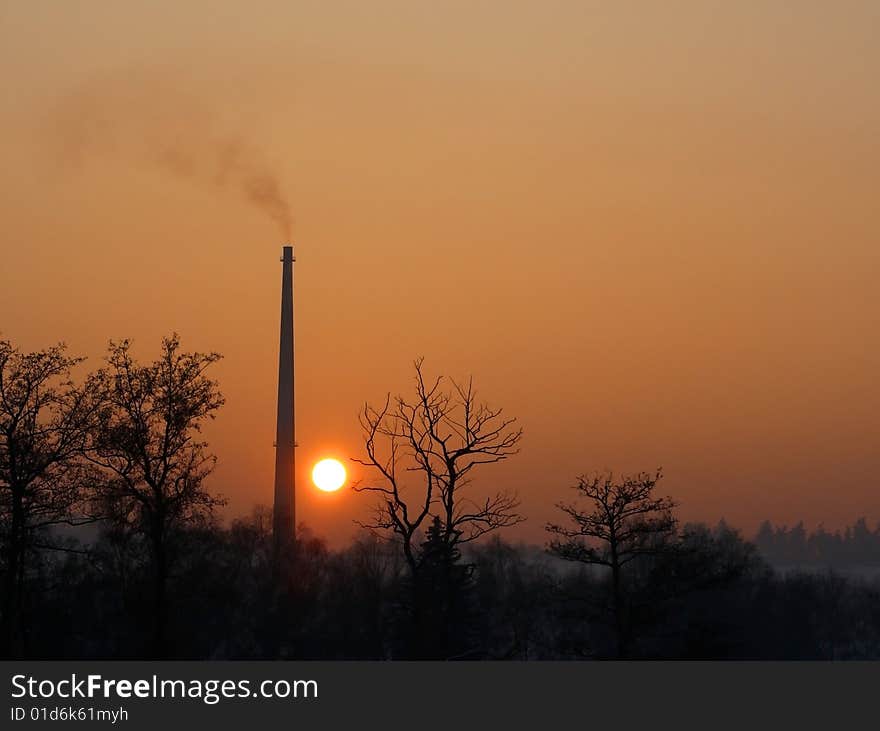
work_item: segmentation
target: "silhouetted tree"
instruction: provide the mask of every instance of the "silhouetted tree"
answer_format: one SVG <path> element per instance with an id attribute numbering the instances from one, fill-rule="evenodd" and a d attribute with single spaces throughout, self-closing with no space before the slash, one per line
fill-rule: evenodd
<path id="1" fill-rule="evenodd" d="M 444 539 L 444 528 L 439 516 L 435 516 L 426 533 L 419 560 L 419 570 L 414 579 L 414 590 L 417 596 L 416 603 L 421 610 L 416 617 L 418 624 L 413 627 L 415 635 L 412 639 L 418 657 L 442 659 L 449 659 L 471 656 L 474 651 L 468 632 L 470 613 L 469 598 L 473 566 L 462 562 L 460 552 L 456 545 Z"/>
<path id="2" fill-rule="evenodd" d="M 477 401 L 472 380 L 463 385 L 451 380 L 451 389 L 443 390 L 444 380 L 441 376 L 430 383 L 425 381 L 421 359 L 416 361 L 416 397 L 412 402 L 399 395 L 392 402 L 389 394 L 380 410 L 366 405 L 360 417 L 364 435 L 366 458 L 353 460 L 378 472 L 379 482 L 355 485 L 355 491 L 378 493 L 381 497 L 374 521 L 365 525 L 372 530 L 389 531 L 398 536 L 408 565 L 413 573 L 417 573 L 419 531 L 427 518 L 439 520 L 443 541 L 450 544 L 464 544 L 497 529 L 514 525 L 525 519 L 516 511 L 519 501 L 515 494 L 502 490 L 484 499 L 475 499 L 467 492 L 473 470 L 478 466 L 502 461 L 517 453 L 523 430 L 514 427 L 515 419 L 505 417 L 502 411 Z M 416 475 L 421 484 L 417 489 L 405 484 L 406 475 Z"/>
<path id="3" fill-rule="evenodd" d="M 626 565 L 640 557 L 669 550 L 670 540 L 674 535 L 676 524 L 672 511 L 676 504 L 669 497 L 655 497 L 654 490 L 662 475 L 659 469 L 654 475 L 643 473 L 618 478 L 612 473 L 581 476 L 574 487 L 579 497 L 588 501 L 586 510 L 574 504 L 558 503 L 557 507 L 571 519 L 572 527 L 549 523 L 545 529 L 556 537 L 549 544 L 550 552 L 566 560 L 607 567 L 611 573 L 611 606 L 615 627 L 618 656 L 624 657 L 627 650 L 630 630 L 625 599 L 623 595 L 623 570 Z"/>
<path id="4" fill-rule="evenodd" d="M 773 560 L 776 552 L 775 539 L 775 533 L 772 525 L 768 520 L 764 520 L 760 525 L 755 538 L 755 542 L 758 548 L 768 559 Z"/>
<path id="5" fill-rule="evenodd" d="M 477 467 L 502 461 L 517 453 L 523 430 L 515 428 L 515 419 L 504 416 L 502 410 L 479 402 L 471 379 L 463 385 L 451 380 L 449 389 L 442 377 L 426 382 L 421 359 L 415 362 L 416 397 L 412 401 L 398 395 L 393 401 L 389 395 L 379 410 L 366 404 L 360 416 L 364 437 L 366 457 L 355 461 L 372 469 L 379 480 L 356 485 L 355 491 L 377 493 L 381 499 L 377 506 L 374 521 L 363 524 L 371 530 L 396 536 L 409 571 L 413 593 L 411 611 L 416 615 L 424 610 L 418 589 L 424 546 L 420 545 L 425 525 L 437 532 L 435 539 L 445 544 L 447 557 L 454 555 L 457 546 L 471 542 L 488 533 L 521 522 L 516 494 L 500 490 L 485 498 L 475 498 L 471 484 L 472 474 Z M 420 627 L 421 620 L 415 615 L 413 623 Z"/>
<path id="6" fill-rule="evenodd" d="M 132 532 L 146 540 L 153 578 L 153 651 L 158 657 L 166 654 L 167 585 L 173 558 L 173 539 L 177 531 L 205 520 L 222 501 L 205 490 L 203 483 L 214 467 L 215 457 L 207 452 L 207 443 L 195 439 L 203 422 L 213 417 L 224 401 L 216 383 L 205 375 L 206 370 L 221 357 L 215 353 L 181 352 L 178 335 L 163 339 L 160 357 L 148 365 L 138 364 L 131 355 L 130 341 L 111 342 L 106 366 L 91 377 L 90 384 L 100 395 L 102 404 L 97 425 L 91 436 L 88 454 L 90 460 L 104 471 L 105 478 L 100 488 L 100 498 L 106 513 L 119 529 Z"/>
<path id="7" fill-rule="evenodd" d="M 90 520 L 81 510 L 86 470 L 80 457 L 95 408 L 95 400 L 90 389 L 76 387 L 70 379 L 71 369 L 83 360 L 67 356 L 64 344 L 33 353 L 23 353 L 8 341 L 0 341 L 0 541 L 2 545 L 2 636 L 0 646 L 3 654 L 17 655 L 23 651 L 22 596 L 28 553 L 43 548 L 58 547 L 46 533 L 48 528 L 62 523 L 76 524 Z"/>

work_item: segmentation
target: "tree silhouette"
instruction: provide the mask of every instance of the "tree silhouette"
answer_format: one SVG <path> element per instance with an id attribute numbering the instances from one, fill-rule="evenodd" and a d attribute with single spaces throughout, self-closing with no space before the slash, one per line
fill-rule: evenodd
<path id="1" fill-rule="evenodd" d="M 0 537 L 4 570 L 0 651 L 6 655 L 21 654 L 23 638 L 21 620 L 23 588 L 28 552 L 53 547 L 51 539 L 41 534 L 48 528 L 61 523 L 76 524 L 89 521 L 90 517 L 79 511 L 87 482 L 86 470 L 80 458 L 96 403 L 89 388 L 76 388 L 70 378 L 71 370 L 83 359 L 68 357 L 64 344 L 36 352 L 23 353 L 8 341 L 0 341 Z"/>
<path id="2" fill-rule="evenodd" d="M 471 379 L 464 385 L 451 381 L 451 388 L 444 390 L 444 379 L 440 376 L 430 383 L 425 380 L 421 358 L 415 362 L 416 380 L 416 398 L 411 401 L 399 395 L 392 401 L 389 395 L 379 410 L 366 404 L 360 416 L 367 458 L 353 460 L 372 469 L 379 477 L 379 482 L 355 485 L 355 491 L 377 493 L 381 497 L 373 522 L 365 524 L 370 530 L 391 532 L 399 538 L 406 561 L 412 573 L 417 573 L 419 564 L 418 547 L 419 531 L 427 519 L 438 519 L 443 541 L 455 545 L 469 542 L 497 529 L 514 525 L 525 519 L 517 511 L 519 501 L 515 494 L 500 490 L 492 496 L 478 500 L 469 496 L 472 473 L 478 466 L 500 462 L 517 453 L 523 430 L 514 427 L 515 419 L 504 416 L 502 411 L 479 402 Z M 421 487 L 414 489 L 406 484 L 406 475 L 415 475 Z"/>
<path id="3" fill-rule="evenodd" d="M 514 427 L 515 419 L 504 416 L 502 410 L 478 402 L 471 379 L 465 385 L 451 381 L 448 389 L 443 378 L 426 381 L 420 359 L 415 362 L 416 399 L 388 396 L 379 410 L 367 404 L 360 415 L 367 458 L 353 460 L 372 469 L 379 480 L 353 486 L 356 491 L 377 493 L 380 497 L 373 522 L 361 523 L 373 532 L 396 537 L 409 571 L 408 624 L 422 634 L 408 645 L 418 656 L 446 652 L 447 643 L 432 642 L 425 634 L 454 624 L 452 615 L 464 600 L 452 593 L 463 591 L 464 583 L 450 580 L 443 585 L 444 599 L 439 604 L 424 589 L 423 575 L 436 569 L 436 560 L 447 561 L 444 575 L 451 578 L 457 569 L 458 547 L 491 532 L 521 522 L 516 494 L 502 490 L 482 499 L 473 498 L 472 475 L 477 467 L 502 461 L 517 453 L 523 430 Z M 442 612 L 442 619 L 432 623 L 426 617 Z M 408 485 L 407 476 L 417 483 Z M 427 539 L 420 545 L 423 533 Z"/>
<path id="4" fill-rule="evenodd" d="M 612 472 L 579 477 L 574 487 L 579 497 L 589 502 L 586 511 L 574 504 L 558 503 L 557 507 L 570 518 L 573 527 L 549 523 L 545 529 L 556 537 L 549 544 L 549 551 L 564 560 L 607 567 L 611 573 L 611 607 L 614 620 L 618 657 L 625 657 L 628 648 L 630 629 L 626 602 L 623 593 L 623 568 L 638 558 L 669 550 L 669 541 L 675 534 L 676 520 L 671 512 L 676 505 L 669 497 L 654 497 L 654 488 L 663 475 L 659 469 L 654 475 L 644 472 L 616 478 Z"/>
<path id="5" fill-rule="evenodd" d="M 414 579 L 414 590 L 417 595 L 416 605 L 420 608 L 411 641 L 416 656 L 421 658 L 448 659 L 464 657 L 472 652 L 468 638 L 469 610 L 469 597 L 473 567 L 462 562 L 460 552 L 456 545 L 444 539 L 444 527 L 439 517 L 435 516 L 427 531 L 421 549 L 418 572 Z"/>
<path id="6" fill-rule="evenodd" d="M 107 515 L 120 530 L 132 532 L 147 541 L 153 580 L 153 653 L 160 657 L 166 655 L 167 585 L 173 558 L 173 542 L 176 531 L 206 519 L 223 501 L 205 491 L 203 483 L 214 467 L 215 457 L 207 452 L 207 444 L 195 438 L 205 420 L 212 418 L 224 401 L 216 383 L 204 375 L 207 368 L 221 358 L 217 353 L 182 353 L 177 334 L 163 340 L 160 358 L 147 365 L 138 364 L 131 355 L 130 341 L 111 342 L 106 366 L 91 377 L 90 382 L 101 398 L 99 417 L 89 445 L 88 458 L 103 470 L 105 477 L 100 488 L 100 499 Z"/>

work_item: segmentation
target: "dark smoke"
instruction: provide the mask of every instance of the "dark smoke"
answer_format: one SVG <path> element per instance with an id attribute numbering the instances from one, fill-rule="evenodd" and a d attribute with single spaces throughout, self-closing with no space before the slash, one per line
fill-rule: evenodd
<path id="1" fill-rule="evenodd" d="M 150 165 L 173 176 L 197 184 L 239 191 L 245 200 L 277 223 L 286 241 L 290 239 L 292 219 L 290 206 L 284 194 L 276 171 L 243 134 L 222 129 L 214 109 L 196 96 L 168 85 L 165 79 L 142 75 L 134 79 L 104 81 L 81 88 L 60 102 L 50 120 L 51 148 L 57 152 L 61 161 L 72 167 L 80 168 L 99 158 L 113 158 L 128 164 Z"/>
<path id="2" fill-rule="evenodd" d="M 291 227 L 291 211 L 281 189 L 277 176 L 264 165 L 260 164 L 256 156 L 245 148 L 241 140 L 232 140 L 225 143 L 219 147 L 217 181 L 222 186 L 228 181 L 232 181 L 240 187 L 248 201 L 264 212 L 278 223 L 286 240 L 290 239 Z"/>

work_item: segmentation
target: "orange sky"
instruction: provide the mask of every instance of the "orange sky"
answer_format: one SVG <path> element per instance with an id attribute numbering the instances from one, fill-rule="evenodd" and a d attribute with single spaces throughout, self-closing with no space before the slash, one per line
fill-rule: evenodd
<path id="1" fill-rule="evenodd" d="M 299 516 L 336 542 L 349 538 L 370 500 L 364 495 L 318 493 L 306 480 L 311 464 L 324 455 L 359 455 L 357 412 L 362 403 L 411 386 L 411 359 L 424 354 L 429 372 L 474 377 L 483 396 L 519 418 L 525 432 L 522 455 L 484 474 L 519 491 L 529 520 L 509 535 L 536 541 L 576 474 L 597 469 L 666 469 L 666 489 L 682 502 L 682 517 L 715 520 L 722 516 L 750 530 L 763 518 L 838 526 L 861 515 L 880 520 L 880 394 L 878 169 L 880 6 L 875 2 L 613 3 L 563 2 L 278 2 L 130 3 L 33 0 L 0 7 L 0 132 L 4 145 L 0 205 L 4 230 L 0 285 L 0 331 L 26 349 L 63 340 L 98 367 L 107 338 L 133 337 L 143 358 L 155 353 L 161 335 L 178 330 L 186 346 L 225 354 L 216 372 L 228 402 L 207 433 L 221 462 L 212 482 L 238 514 L 271 499 L 282 233 L 277 224 L 239 190 L 247 175 L 275 176 L 295 218 Z M 239 168 L 218 184 L 217 159 L 232 139 L 240 150 Z"/>

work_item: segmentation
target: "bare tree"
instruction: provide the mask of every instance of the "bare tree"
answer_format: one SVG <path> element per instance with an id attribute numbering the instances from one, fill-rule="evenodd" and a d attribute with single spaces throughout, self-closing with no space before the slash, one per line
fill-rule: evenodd
<path id="1" fill-rule="evenodd" d="M 624 567 L 641 556 L 654 555 L 669 548 L 669 539 L 675 535 L 676 520 L 672 512 L 676 504 L 670 497 L 655 497 L 654 490 L 663 473 L 659 470 L 653 474 L 646 473 L 617 477 L 612 472 L 579 477 L 574 487 L 579 497 L 588 500 L 587 510 L 572 504 L 558 503 L 557 507 L 570 518 L 570 525 L 547 524 L 546 530 L 557 537 L 550 541 L 549 551 L 565 560 L 607 567 L 611 570 L 612 605 L 619 656 L 626 656 L 629 632 L 622 577 Z"/>
<path id="2" fill-rule="evenodd" d="M 88 453 L 89 459 L 103 470 L 106 477 L 101 486 L 100 497 L 108 516 L 121 528 L 141 536 L 146 540 L 152 567 L 154 594 L 154 651 L 159 657 L 165 654 L 167 611 L 166 590 L 172 562 L 171 545 L 176 532 L 210 517 L 214 508 L 224 502 L 205 490 L 203 483 L 214 467 L 217 458 L 207 452 L 207 444 L 196 437 L 205 419 L 212 419 L 224 401 L 216 383 L 205 375 L 206 370 L 222 356 L 215 353 L 181 352 L 177 334 L 163 340 L 160 357 L 152 363 L 142 366 L 132 358 L 129 341 L 111 342 L 106 365 L 90 379 L 103 401 Z"/>
<path id="3" fill-rule="evenodd" d="M 71 380 L 71 371 L 82 359 L 69 357 L 63 344 L 37 352 L 23 353 L 8 341 L 0 341 L 0 536 L 4 569 L 2 612 L 3 635 L 0 642 L 4 654 L 17 654 L 22 651 L 21 612 L 27 554 L 38 549 L 55 547 L 43 530 L 62 523 L 71 525 L 90 521 L 89 517 L 79 510 L 83 502 L 84 468 L 81 456 L 87 430 L 94 412 L 95 402 L 89 389 L 76 387 Z"/>
<path id="4" fill-rule="evenodd" d="M 479 402 L 471 379 L 462 384 L 439 377 L 428 383 L 422 369 L 423 358 L 415 361 L 416 394 L 414 399 L 387 396 L 383 406 L 377 409 L 366 404 L 360 416 L 364 437 L 366 457 L 355 461 L 372 469 L 379 479 L 354 486 L 356 491 L 377 493 L 380 497 L 374 520 L 364 525 L 372 530 L 396 535 L 412 575 L 417 574 L 422 530 L 438 518 L 443 540 L 452 546 L 472 541 L 489 532 L 521 522 L 524 518 L 517 513 L 519 502 L 515 494 L 503 490 L 481 499 L 472 497 L 471 478 L 476 467 L 503 461 L 517 453 L 523 430 L 516 427 L 514 418 L 506 417 L 501 410 Z"/>
<path id="5" fill-rule="evenodd" d="M 409 657 L 429 658 L 471 655 L 474 650 L 468 638 L 467 608 L 470 583 L 470 567 L 460 565 L 458 546 L 524 520 L 517 511 L 519 502 L 515 494 L 504 490 L 478 499 L 471 481 L 476 467 L 500 462 L 516 454 L 523 432 L 501 410 L 479 402 L 471 380 L 463 384 L 441 378 L 426 381 L 420 359 L 415 362 L 416 388 L 415 399 L 388 396 L 379 410 L 367 404 L 361 414 L 366 457 L 355 461 L 372 469 L 377 480 L 357 484 L 354 490 L 380 495 L 373 521 L 363 524 L 372 531 L 395 537 L 408 567 L 403 620 L 404 651 Z"/>

